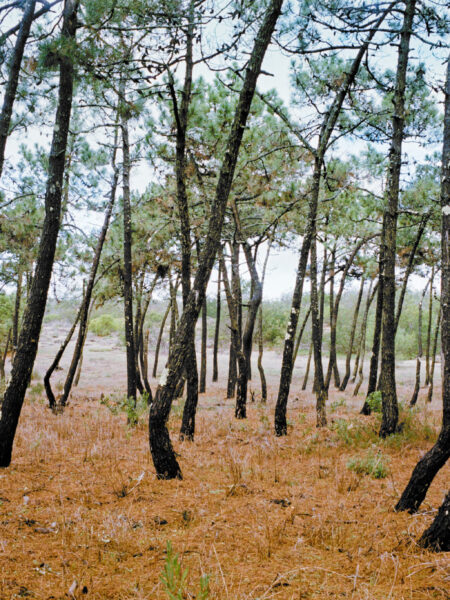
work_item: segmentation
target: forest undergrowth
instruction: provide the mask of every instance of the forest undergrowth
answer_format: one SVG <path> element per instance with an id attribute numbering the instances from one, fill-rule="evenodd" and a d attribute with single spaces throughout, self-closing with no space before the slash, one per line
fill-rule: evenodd
<path id="1" fill-rule="evenodd" d="M 226 600 L 350 598 L 412 600 L 449 598 L 450 567 L 447 555 L 430 553 L 417 546 L 417 539 L 433 519 L 445 493 L 450 473 L 448 465 L 438 474 L 418 514 L 395 513 L 393 509 L 419 457 L 434 443 L 438 429 L 439 413 L 424 405 L 422 397 L 414 414 L 402 410 L 403 431 L 385 441 L 378 439 L 379 416 L 359 417 L 348 393 L 332 392 L 329 407 L 329 427 L 317 431 L 311 393 L 304 391 L 289 409 L 289 436 L 278 439 L 273 434 L 273 405 L 250 403 L 248 420 L 234 420 L 232 400 L 224 400 L 225 391 L 220 387 L 202 396 L 195 443 L 177 442 L 182 410 L 180 400 L 168 422 L 183 471 L 184 481 L 157 481 L 148 450 L 146 412 L 140 411 L 136 428 L 126 424 L 126 408 L 113 396 L 100 399 L 78 396 L 61 415 L 54 416 L 35 395 L 26 405 L 18 433 L 14 464 L 0 476 L 0 598 L 153 600 L 195 598 Z"/>

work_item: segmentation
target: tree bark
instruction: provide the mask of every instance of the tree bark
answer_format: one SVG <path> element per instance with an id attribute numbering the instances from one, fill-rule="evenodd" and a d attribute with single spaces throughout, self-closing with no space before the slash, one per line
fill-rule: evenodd
<path id="1" fill-rule="evenodd" d="M 237 362 L 238 360 L 238 352 L 241 346 L 242 340 L 242 294 L 241 290 L 239 266 L 240 244 L 235 240 L 230 244 L 231 254 L 231 296 L 227 298 L 228 308 L 230 298 L 235 308 L 237 321 L 237 328 L 230 330 L 230 344 L 229 365 L 227 389 L 227 398 L 233 398 L 235 395 L 238 376 Z M 226 268 L 223 262 L 223 268 Z"/>
<path id="2" fill-rule="evenodd" d="M 302 386 L 302 390 L 304 391 L 306 389 L 309 376 L 311 362 L 313 350 L 313 344 L 311 341 L 308 356 L 306 369 Z"/>
<path id="3" fill-rule="evenodd" d="M 220 328 L 221 306 L 221 268 L 219 264 L 218 273 L 217 293 L 216 308 L 215 333 L 214 334 L 213 361 L 213 372 L 212 381 L 217 383 L 218 379 L 218 360 L 219 340 Z"/>
<path id="4" fill-rule="evenodd" d="M 173 346 L 170 353 L 168 363 L 159 384 L 154 401 L 150 409 L 149 424 L 149 436 L 150 448 L 158 479 L 182 478 L 181 471 L 175 456 L 166 424 L 169 416 L 175 389 L 183 367 L 186 345 L 193 334 L 197 317 L 201 308 L 207 285 L 219 245 L 226 207 L 233 179 L 239 151 L 245 126 L 249 113 L 263 59 L 281 10 L 283 0 L 272 0 L 269 5 L 262 24 L 258 32 L 250 58 L 248 62 L 243 85 L 241 90 L 217 183 L 215 197 L 212 204 L 207 233 L 193 285 L 181 317 Z"/>
<path id="5" fill-rule="evenodd" d="M 249 245 L 243 231 L 237 206 L 234 198 L 231 204 L 235 221 L 237 232 L 241 240 L 247 265 L 251 278 L 252 288 L 246 318 L 245 326 L 242 337 L 242 349 L 245 360 L 240 363 L 237 391 L 235 415 L 238 419 L 246 418 L 247 388 L 251 370 L 250 367 L 253 334 L 258 312 L 262 299 L 262 284 L 256 268 L 256 263 Z"/>
<path id="6" fill-rule="evenodd" d="M 383 272 L 384 264 L 383 251 L 384 245 L 383 241 L 384 231 L 384 224 L 383 222 L 382 231 L 382 239 L 379 252 L 379 267 L 378 288 L 377 299 L 374 328 L 372 344 L 372 351 L 370 360 L 369 377 L 368 381 L 367 398 L 371 394 L 376 391 L 377 387 L 379 355 L 381 343 L 382 325 L 383 299 L 383 291 L 384 287 L 383 282 Z"/>
<path id="7" fill-rule="evenodd" d="M 311 307 L 312 329 L 313 352 L 314 356 L 315 374 L 314 380 L 315 384 L 316 400 L 316 427 L 322 427 L 327 424 L 326 413 L 326 404 L 328 397 L 328 389 L 325 384 L 323 370 L 321 348 L 322 344 L 319 319 L 319 311 L 317 285 L 317 267 L 316 238 L 315 221 L 314 224 L 313 238 L 311 244 L 311 265 L 310 269 L 311 285 Z M 318 171 L 318 177 L 320 177 L 320 171 Z"/>
<path id="8" fill-rule="evenodd" d="M 342 381 L 340 387 L 340 391 L 345 391 L 348 382 L 350 378 L 351 372 L 351 359 L 353 351 L 354 342 L 356 329 L 360 306 L 362 298 L 365 280 L 362 276 L 361 281 L 360 289 L 358 295 L 353 317 L 348 351 L 346 357 L 346 370 Z"/>
<path id="9" fill-rule="evenodd" d="M 169 301 L 164 314 L 159 331 L 156 345 L 155 350 L 155 355 L 154 359 L 153 372 L 152 371 L 153 378 L 156 378 L 157 374 L 158 361 L 163 332 L 166 321 L 172 306 L 170 299 Z"/>
<path id="10" fill-rule="evenodd" d="M 434 445 L 417 464 L 413 471 L 411 478 L 395 508 L 397 511 L 404 510 L 411 512 L 418 510 L 436 474 L 446 462 L 450 456 L 450 56 L 447 63 L 447 74 L 445 91 L 444 137 L 442 159 L 441 192 L 442 225 L 441 242 L 442 253 L 441 294 L 442 325 L 441 331 L 443 358 L 443 374 L 442 391 L 443 413 L 442 426 L 438 439 Z M 436 528 L 432 528 L 426 534 L 427 543 L 431 546 L 438 541 L 441 519 L 438 514 L 438 522 Z M 448 530 L 448 507 L 447 509 L 447 532 Z"/>
<path id="11" fill-rule="evenodd" d="M 16 96 L 21 66 L 25 47 L 29 34 L 35 11 L 36 0 L 28 0 L 24 6 L 24 12 L 9 66 L 9 70 L 8 79 L 5 90 L 2 108 L 0 114 L 0 180 L 2 175 L 4 165 L 6 144 L 9 133 L 13 108 Z"/>
<path id="12" fill-rule="evenodd" d="M 409 406 L 411 407 L 415 405 L 417 401 L 420 388 L 420 382 L 421 360 L 423 354 L 422 339 L 422 322 L 423 302 L 429 282 L 428 281 L 422 293 L 418 308 L 418 341 L 416 361 L 416 366 L 415 385 L 412 397 L 411 398 Z"/>
<path id="13" fill-rule="evenodd" d="M 0 467 L 8 467 L 10 463 L 14 438 L 27 387 L 29 383 L 37 351 L 38 344 L 51 276 L 60 224 L 62 188 L 73 93 L 73 65 L 70 55 L 61 55 L 58 100 L 52 143 L 48 164 L 48 176 L 45 195 L 45 215 L 33 281 L 26 307 L 17 350 L 13 364 L 10 383 L 4 395 L 0 420 Z M 78 7 L 78 0 L 66 0 L 63 14 L 62 37 L 68 40 L 75 40 L 76 32 L 76 15 Z"/>
<path id="14" fill-rule="evenodd" d="M 200 370 L 199 393 L 205 393 L 206 389 L 207 358 L 207 300 L 205 296 L 202 308 L 201 317 L 201 361 Z"/>
<path id="15" fill-rule="evenodd" d="M 427 395 L 427 402 L 431 403 L 433 398 L 434 380 L 434 374 L 436 359 L 439 330 L 441 318 L 441 306 L 440 306 L 436 323 L 434 335 L 431 366 L 430 369 L 430 381 L 428 390 Z"/>
<path id="16" fill-rule="evenodd" d="M 3 355 L 0 356 L 0 381 L 4 381 L 5 379 L 5 367 L 7 355 L 11 339 L 12 329 L 11 327 L 10 327 L 7 335 L 4 352 L 3 351 Z"/>
<path id="17" fill-rule="evenodd" d="M 89 329 L 90 320 L 95 303 L 95 299 L 93 296 L 89 309 L 86 323 L 85 332 L 81 347 L 81 351 L 75 376 L 73 384 L 74 388 L 78 386 L 81 375 L 83 363 L 84 352 L 85 344 L 87 336 Z"/>
<path id="18" fill-rule="evenodd" d="M 395 368 L 395 275 L 397 220 L 402 152 L 402 145 L 404 133 L 405 111 L 405 93 L 409 51 L 416 5 L 416 0 L 406 0 L 404 18 L 400 39 L 395 89 L 393 98 L 394 112 L 392 119 L 392 136 L 389 154 L 388 176 L 386 190 L 386 205 L 384 213 L 384 223 L 385 227 L 383 239 L 384 250 L 382 329 L 381 366 L 380 388 L 382 395 L 382 419 L 379 433 L 380 437 L 386 437 L 392 434 L 397 430 L 398 418 L 398 405 L 396 389 Z"/>
<path id="19" fill-rule="evenodd" d="M 406 293 L 408 281 L 414 266 L 414 261 L 419 244 L 431 214 L 429 211 L 422 217 L 409 258 L 407 268 L 403 279 L 401 292 L 399 298 L 395 320 L 395 331 L 397 331 L 398 326 Z"/>
<path id="20" fill-rule="evenodd" d="M 433 312 L 433 284 L 434 282 L 435 268 L 433 264 L 431 273 L 430 284 L 429 304 L 428 311 L 427 333 L 426 342 L 426 368 L 425 385 L 429 385 L 430 373 L 430 357 L 431 335 Z"/>
<path id="21" fill-rule="evenodd" d="M 59 363 L 67 347 L 71 340 L 81 316 L 82 308 L 84 303 L 85 295 L 84 293 L 81 304 L 77 312 L 76 317 L 72 325 L 54 358 L 53 361 L 47 370 L 44 376 L 44 386 L 49 403 L 49 408 L 53 410 L 56 408 L 57 403 L 51 385 L 50 380 L 53 373 L 59 365 Z"/>
<path id="22" fill-rule="evenodd" d="M 292 376 L 294 343 L 302 297 L 303 285 L 307 264 L 317 213 L 317 208 L 320 189 L 320 183 L 323 160 L 346 96 L 358 72 L 362 60 L 375 34 L 385 18 L 397 3 L 393 2 L 387 8 L 374 25 L 366 40 L 361 46 L 348 71 L 340 88 L 333 99 L 332 103 L 324 118 L 320 131 L 317 149 L 314 153 L 314 164 L 313 181 L 308 208 L 307 224 L 300 255 L 295 284 L 290 317 L 288 323 L 284 346 L 279 389 L 275 413 L 275 429 L 276 435 L 283 435 L 287 434 L 286 410 Z"/>
<path id="23" fill-rule="evenodd" d="M 296 343 L 294 351 L 294 355 L 293 359 L 294 363 L 295 364 L 303 334 L 307 324 L 307 322 L 311 313 L 311 307 L 310 305 L 301 325 L 299 333 L 297 337 Z"/>
<path id="24" fill-rule="evenodd" d="M 130 154 L 127 107 L 125 105 L 122 110 L 121 128 L 122 134 L 123 169 L 123 282 L 124 304 L 125 337 L 126 345 L 127 377 L 127 397 L 136 405 L 137 388 L 136 377 L 135 342 L 133 332 L 133 300 L 132 277 L 132 223 L 130 189 Z M 122 86 L 121 95 L 121 101 L 126 105 L 124 86 Z"/>
<path id="25" fill-rule="evenodd" d="M 364 379 L 364 363 L 366 348 L 366 338 L 368 314 L 370 309 L 370 307 L 375 295 L 377 283 L 372 293 L 373 280 L 371 280 L 368 292 L 367 299 L 362 321 L 361 328 L 360 345 L 359 352 L 361 353 L 361 357 L 359 371 L 359 378 L 353 392 L 353 396 L 357 396 Z M 368 414 L 365 409 L 367 408 L 370 414 L 370 407 L 366 406 L 366 401 L 360 414 Z"/>
<path id="26" fill-rule="evenodd" d="M 434 520 L 430 526 L 422 535 L 419 541 L 419 546 L 438 552 L 446 552 L 450 551 L 450 490 L 446 496 Z"/>

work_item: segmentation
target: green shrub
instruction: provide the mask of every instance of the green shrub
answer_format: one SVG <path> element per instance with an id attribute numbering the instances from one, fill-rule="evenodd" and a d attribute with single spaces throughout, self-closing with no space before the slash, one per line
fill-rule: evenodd
<path id="1" fill-rule="evenodd" d="M 182 569 L 178 554 L 174 553 L 171 542 L 169 540 L 167 544 L 165 564 L 160 578 L 167 596 L 171 600 L 183 600 L 188 597 L 194 597 L 198 600 L 207 600 L 209 596 L 209 575 L 203 575 L 200 579 L 198 593 L 194 596 L 188 595 L 186 588 L 186 581 L 188 573 L 188 568 Z"/>
<path id="2" fill-rule="evenodd" d="M 367 398 L 367 403 L 369 406 L 372 412 L 379 413 L 383 412 L 382 411 L 382 395 L 381 391 L 375 391 L 370 394 Z"/>
<path id="3" fill-rule="evenodd" d="M 114 332 L 121 330 L 122 324 L 120 319 L 116 318 L 109 314 L 104 314 L 91 320 L 89 327 L 91 332 L 98 336 L 107 336 Z"/>
<path id="4" fill-rule="evenodd" d="M 386 478 L 389 472 L 386 463 L 389 461 L 378 451 L 375 455 L 371 449 L 365 457 L 354 457 L 347 462 L 347 468 L 361 475 L 368 475 L 376 479 Z"/>

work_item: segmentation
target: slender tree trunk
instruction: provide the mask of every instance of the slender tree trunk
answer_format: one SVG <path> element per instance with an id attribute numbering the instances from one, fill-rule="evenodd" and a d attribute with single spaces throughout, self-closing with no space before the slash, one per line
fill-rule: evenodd
<path id="1" fill-rule="evenodd" d="M 252 290 L 247 313 L 244 331 L 242 337 L 242 350 L 244 355 L 245 361 L 240 362 L 237 393 L 235 414 L 236 418 L 246 418 L 247 387 L 251 369 L 250 368 L 253 334 L 259 308 L 262 301 L 262 283 L 259 277 L 256 267 L 256 262 L 243 231 L 237 206 L 234 198 L 231 204 L 238 235 L 241 239 L 248 269 L 250 273 L 252 286 Z"/>
<path id="2" fill-rule="evenodd" d="M 401 292 L 399 298 L 395 320 L 395 331 L 397 331 L 398 326 L 406 293 L 408 281 L 414 266 L 414 261 L 419 244 L 431 214 L 429 211 L 422 217 L 409 258 L 407 268 L 403 279 Z"/>
<path id="3" fill-rule="evenodd" d="M 144 382 L 148 395 L 148 405 L 153 401 L 152 391 L 148 379 L 148 361 L 149 341 L 149 337 L 150 331 L 148 327 L 143 335 L 143 352 L 141 356 L 141 368 Z"/>
<path id="4" fill-rule="evenodd" d="M 325 380 L 325 386 L 328 390 L 332 374 L 334 374 L 334 379 L 335 387 L 339 387 L 340 382 L 340 378 L 337 366 L 336 353 L 336 329 L 337 325 L 335 317 L 334 303 L 335 305 L 334 294 L 335 268 L 336 256 L 336 244 L 331 252 L 330 274 L 330 278 L 329 282 L 330 286 L 329 298 L 330 328 L 330 341 L 329 360 L 327 372 Z"/>
<path id="5" fill-rule="evenodd" d="M 435 268 L 433 264 L 431 273 L 430 284 L 429 302 L 428 311 L 427 333 L 426 342 L 426 368 L 425 385 L 429 385 L 430 375 L 430 358 L 431 336 L 432 323 L 433 313 L 433 284 L 434 282 Z"/>
<path id="6" fill-rule="evenodd" d="M 283 0 L 271 0 L 256 38 L 246 71 L 229 137 L 227 142 L 222 165 L 219 172 L 215 196 L 212 204 L 207 233 L 192 288 L 177 330 L 175 342 L 171 351 L 166 369 L 163 374 L 154 401 L 151 406 L 149 420 L 149 435 L 150 449 L 158 478 L 164 479 L 181 478 L 181 471 L 175 456 L 166 424 L 169 416 L 175 389 L 183 367 L 186 345 L 193 334 L 197 317 L 201 308 L 209 279 L 219 245 L 227 204 L 243 134 L 264 56 L 280 14 Z"/>
<path id="7" fill-rule="evenodd" d="M 32 286 L 28 297 L 16 354 L 14 359 L 10 383 L 4 395 L 0 420 L 0 467 L 8 467 L 10 463 L 14 438 L 27 387 L 29 383 L 37 351 L 38 344 L 51 276 L 60 224 L 61 202 L 68 133 L 72 105 L 73 87 L 73 65 L 70 55 L 61 55 L 60 60 L 60 74 L 57 109 L 52 142 L 47 169 L 48 175 L 45 196 L 45 215 Z M 65 0 L 62 35 L 68 42 L 75 41 L 78 4 L 77 0 Z"/>
<path id="8" fill-rule="evenodd" d="M 358 369 L 360 362 L 361 352 L 363 351 L 365 357 L 366 344 L 367 330 L 367 323 L 368 313 L 376 293 L 378 289 L 379 282 L 378 280 L 373 288 L 373 280 L 371 280 L 369 291 L 367 298 L 368 306 L 366 305 L 361 326 L 360 333 L 357 356 L 355 362 L 354 370 L 352 378 L 352 384 L 356 380 L 356 376 L 358 373 Z M 362 344 L 362 339 L 364 335 L 364 347 Z M 358 391 L 357 393 L 353 395 L 357 395 Z"/>
<path id="9" fill-rule="evenodd" d="M 267 382 L 262 362 L 263 356 L 264 345 L 263 328 L 263 323 L 262 304 L 259 309 L 258 316 L 258 354 L 257 365 L 260 377 L 261 387 L 261 402 L 266 404 L 267 400 Z"/>
<path id="10" fill-rule="evenodd" d="M 421 360 L 423 354 L 422 341 L 422 314 L 423 302 L 426 292 L 428 286 L 428 281 L 422 293 L 418 308 L 418 345 L 416 361 L 416 366 L 415 385 L 414 389 L 413 394 L 410 401 L 410 407 L 414 406 L 417 401 L 420 388 L 420 382 Z"/>
<path id="11" fill-rule="evenodd" d="M 205 297 L 202 308 L 201 319 L 201 359 L 200 374 L 199 393 L 205 393 L 206 389 L 207 356 L 207 300 L 205 295 Z"/>
<path id="12" fill-rule="evenodd" d="M 142 310 L 138 330 L 139 350 L 139 354 L 138 358 L 142 375 L 142 378 L 145 390 L 148 395 L 148 403 L 152 402 L 152 391 L 148 379 L 148 345 L 149 329 L 144 336 L 144 330 L 145 320 L 151 300 L 152 300 L 153 292 L 156 286 L 158 279 L 158 273 L 156 273 L 149 290 L 148 290 Z"/>
<path id="13" fill-rule="evenodd" d="M 308 356 L 306 369 L 302 386 L 302 390 L 304 391 L 306 389 L 309 376 L 311 362 L 313 350 L 313 344 L 311 341 Z"/>
<path id="14" fill-rule="evenodd" d="M 106 237 L 110 222 L 115 199 L 118 182 L 118 170 L 116 167 L 116 158 L 118 139 L 118 129 L 116 126 L 112 152 L 111 163 L 113 171 L 113 175 L 108 203 L 104 217 L 103 225 L 98 238 L 90 271 L 80 315 L 80 325 L 78 330 L 78 334 L 71 362 L 66 377 L 62 394 L 60 400 L 61 407 L 66 405 L 70 394 L 82 352 L 87 332 L 87 327 L 92 296 L 103 247 Z"/>
<path id="15" fill-rule="evenodd" d="M 81 347 L 80 357 L 78 363 L 78 365 L 73 384 L 74 387 L 78 387 L 79 382 L 81 375 L 83 363 L 84 351 L 86 341 L 89 329 L 90 320 L 95 303 L 95 298 L 92 298 L 90 306 L 88 313 L 85 331 Z"/>
<path id="16" fill-rule="evenodd" d="M 238 376 L 237 364 L 238 358 L 238 350 L 241 346 L 242 340 L 242 294 L 241 290 L 239 266 L 240 258 L 240 245 L 234 240 L 231 245 L 231 298 L 236 311 L 237 325 L 237 329 L 231 329 L 230 344 L 229 366 L 227 390 L 227 398 L 234 398 Z"/>
<path id="17" fill-rule="evenodd" d="M 5 367 L 7 355 L 11 339 L 12 329 L 13 328 L 9 328 L 6 340 L 5 347 L 4 351 L 2 356 L 0 356 L 0 381 L 4 381 L 5 379 Z"/>
<path id="18" fill-rule="evenodd" d="M 364 363 L 366 348 L 366 341 L 367 323 L 369 310 L 375 294 L 378 283 L 376 284 L 375 288 L 372 293 L 373 280 L 371 280 L 367 297 L 367 300 L 363 316 L 361 327 L 361 331 L 360 348 L 361 358 L 359 370 L 359 377 L 358 382 L 353 391 L 353 396 L 357 396 L 364 379 Z M 370 407 L 366 406 L 367 403 L 365 403 L 361 412 L 363 414 L 368 414 L 366 408 L 370 414 Z"/>
<path id="19" fill-rule="evenodd" d="M 315 370 L 316 402 L 316 426 L 321 427 L 327 425 L 326 412 L 326 404 L 328 397 L 328 390 L 325 384 L 323 370 L 321 348 L 321 343 L 318 300 L 317 283 L 317 266 L 316 239 L 315 222 L 314 224 L 314 233 L 311 245 L 311 305 L 312 327 L 312 334 Z"/>
<path id="20" fill-rule="evenodd" d="M 369 377 L 368 381 L 367 398 L 376 390 L 377 386 L 379 355 L 381 342 L 382 322 L 383 300 L 383 270 L 384 264 L 383 253 L 384 243 L 382 239 L 379 250 L 379 267 L 378 288 L 373 337 L 372 344 L 372 351 L 370 360 Z M 384 224 L 383 222 L 382 233 L 382 238 L 384 235 Z"/>
<path id="21" fill-rule="evenodd" d="M 157 378 L 157 371 L 159 355 L 162 338 L 163 332 L 165 325 L 168 316 L 172 306 L 171 301 L 169 301 L 164 314 L 159 331 L 155 351 L 155 355 L 154 359 L 153 372 L 152 371 L 153 378 Z"/>
<path id="22" fill-rule="evenodd" d="M 213 372 L 212 381 L 217 383 L 218 379 L 218 360 L 219 340 L 220 328 L 221 306 L 221 268 L 219 265 L 218 272 L 218 276 L 216 308 L 215 332 L 214 335 L 213 360 Z"/>
<path id="23" fill-rule="evenodd" d="M 442 426 L 438 439 L 435 444 L 419 461 L 413 471 L 411 478 L 395 508 L 397 511 L 404 510 L 411 512 L 418 510 L 436 474 L 444 465 L 450 457 L 450 56 L 447 63 L 447 73 L 445 89 L 444 137 L 442 159 L 441 196 L 442 222 L 441 245 L 442 249 L 441 296 L 442 323 L 441 330 L 443 357 L 443 379 L 442 390 L 443 412 Z M 423 542 L 429 547 L 437 547 L 440 542 L 442 530 L 447 531 L 447 551 L 448 547 L 449 518 L 448 495 L 434 522 L 424 535 Z"/>
<path id="24" fill-rule="evenodd" d="M 275 430 L 277 435 L 283 435 L 287 433 L 286 420 L 286 410 L 292 375 L 294 342 L 301 303 L 304 279 L 306 271 L 308 257 L 315 224 L 320 187 L 321 172 L 326 151 L 347 94 L 356 77 L 362 60 L 374 36 L 386 17 L 396 5 L 395 0 L 384 11 L 368 35 L 351 64 L 341 86 L 334 97 L 330 107 L 327 111 L 320 131 L 317 150 L 312 150 L 315 159 L 312 188 L 309 202 L 306 231 L 303 239 L 293 296 L 291 313 L 289 318 L 283 353 L 280 383 L 275 413 Z M 321 344 L 322 340 L 317 340 Z"/>
<path id="25" fill-rule="evenodd" d="M 142 397 L 144 391 L 144 387 L 141 378 L 139 365 L 140 343 L 140 326 L 142 315 L 142 304 L 143 282 L 143 275 L 140 282 L 137 282 L 136 286 L 135 302 L 136 310 L 134 318 L 134 328 L 133 332 L 134 348 L 135 357 L 134 358 L 136 373 L 136 387 Z"/>
<path id="26" fill-rule="evenodd" d="M 293 360 L 295 365 L 300 345 L 303 335 L 305 329 L 310 315 L 311 313 L 311 307 L 310 305 L 301 325 L 299 333 L 297 338 L 295 347 Z"/>
<path id="27" fill-rule="evenodd" d="M 54 358 L 50 366 L 47 370 L 44 376 L 44 386 L 49 403 L 49 408 L 53 410 L 56 406 L 57 402 L 52 389 L 50 381 L 52 375 L 59 365 L 61 359 L 67 347 L 71 340 L 81 316 L 82 309 L 85 299 L 85 294 L 83 294 L 82 302 L 78 311 L 77 312 L 76 317 L 72 325 Z"/>
<path id="28" fill-rule="evenodd" d="M 351 357 L 352 357 L 354 341 L 357 324 L 358 317 L 363 293 L 365 280 L 362 275 L 360 288 L 354 312 L 351 330 L 350 334 L 350 338 L 349 347 L 346 358 L 346 369 L 345 374 L 340 387 L 340 391 L 344 391 L 346 387 L 351 374 Z"/>
<path id="29" fill-rule="evenodd" d="M 9 66 L 8 80 L 6 84 L 2 108 L 0 114 L 0 180 L 2 174 L 4 165 L 6 144 L 9 133 L 13 108 L 16 96 L 22 60 L 26 43 L 28 38 L 35 11 L 36 0 L 28 0 L 24 5 L 24 12 L 11 58 Z"/>
<path id="30" fill-rule="evenodd" d="M 127 108 L 124 105 L 121 123 L 122 139 L 123 165 L 123 273 L 124 309 L 126 351 L 127 369 L 127 397 L 136 405 L 137 386 L 136 377 L 135 342 L 133 332 L 133 300 L 132 277 L 132 223 L 130 189 L 130 153 Z M 126 105 L 126 101 L 124 89 L 121 90 L 122 102 Z"/>
<path id="31" fill-rule="evenodd" d="M 392 434 L 397 430 L 398 418 L 398 406 L 396 389 L 395 370 L 395 272 L 398 203 L 405 116 L 405 93 L 410 41 L 412 33 L 416 4 L 416 0 L 406 0 L 404 18 L 400 39 L 395 90 L 393 99 L 394 111 L 392 119 L 392 137 L 389 155 L 389 161 L 386 197 L 387 202 L 384 214 L 384 221 L 385 229 L 383 238 L 384 250 L 382 335 L 380 388 L 382 393 L 382 420 L 379 434 L 382 438 Z"/>
<path id="32" fill-rule="evenodd" d="M 428 390 L 427 395 L 427 402 L 431 403 L 433 398 L 434 380 L 434 374 L 436 359 L 439 330 L 441 318 L 441 306 L 440 306 L 436 323 L 434 335 L 432 354 L 432 360 L 430 370 L 430 381 Z"/>
<path id="33" fill-rule="evenodd" d="M 337 370 L 336 355 L 336 339 L 337 323 L 340 303 L 343 293 L 347 277 L 349 270 L 353 263 L 356 256 L 359 251 L 367 242 L 367 241 L 376 236 L 371 236 L 368 238 L 363 238 L 357 243 L 349 257 L 347 259 L 342 275 L 339 287 L 334 303 L 330 302 L 330 310 L 332 314 L 332 319 L 330 316 L 331 326 L 331 339 L 330 362 L 328 366 L 328 370 L 325 385 L 328 389 L 331 378 L 332 369 L 334 370 L 335 386 L 339 388 L 339 374 Z M 330 298 L 332 295 L 330 292 Z"/>

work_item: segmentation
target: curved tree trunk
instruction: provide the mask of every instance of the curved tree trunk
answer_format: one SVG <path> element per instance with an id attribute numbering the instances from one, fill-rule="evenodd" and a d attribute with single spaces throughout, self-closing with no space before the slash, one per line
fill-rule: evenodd
<path id="1" fill-rule="evenodd" d="M 3 171 L 6 144 L 9 133 L 12 115 L 13 107 L 15 101 L 24 49 L 28 38 L 35 11 L 36 0 L 28 0 L 24 5 L 24 12 L 13 51 L 9 67 L 8 79 L 5 90 L 2 108 L 0 114 L 0 179 Z"/>
<path id="2" fill-rule="evenodd" d="M 77 312 L 76 317 L 72 325 L 65 338 L 43 378 L 44 386 L 49 403 L 49 409 L 55 409 L 57 403 L 50 382 L 51 377 L 53 373 L 58 366 L 61 359 L 66 349 L 72 338 L 81 315 L 82 309 L 84 303 L 85 295 L 83 295 L 82 301 L 79 309 Z"/>
<path id="3" fill-rule="evenodd" d="M 434 520 L 428 529 L 424 532 L 419 541 L 419 546 L 438 552 L 450 552 L 450 490 L 446 496 Z"/>
<path id="4" fill-rule="evenodd" d="M 193 335 L 197 318 L 202 305 L 206 289 L 219 245 L 225 214 L 243 134 L 264 56 L 280 14 L 283 0 L 272 0 L 267 8 L 263 22 L 258 32 L 247 67 L 236 110 L 218 178 L 215 196 L 212 204 L 207 233 L 192 288 L 182 314 L 176 334 L 175 341 L 170 353 L 168 363 L 161 379 L 153 402 L 150 409 L 149 422 L 149 440 L 152 457 L 158 478 L 163 479 L 182 478 L 181 471 L 175 456 L 166 424 L 170 413 L 174 392 L 183 368 L 186 345 Z"/>
<path id="5" fill-rule="evenodd" d="M 443 416 L 441 432 L 436 443 L 417 464 L 413 471 L 411 478 L 395 508 L 397 510 L 405 510 L 413 512 L 418 509 L 425 497 L 429 487 L 436 474 L 450 457 L 450 56 L 447 65 L 447 74 L 445 90 L 444 138 L 442 160 L 441 195 L 442 223 L 441 243 L 442 251 L 441 298 L 442 324 L 441 334 L 443 351 L 443 384 L 442 388 Z M 429 529 L 424 535 L 428 546 L 432 547 L 439 543 L 442 522 L 446 523 L 448 532 L 449 511 L 447 507 L 447 514 L 438 513 L 436 526 Z M 448 495 L 446 501 L 448 506 Z"/>
<path id="6" fill-rule="evenodd" d="M 84 349 L 89 329 L 90 320 L 95 303 L 95 298 L 92 298 L 90 307 L 88 313 L 86 324 L 85 331 L 81 347 L 80 357 L 79 359 L 77 368 L 73 384 L 74 388 L 78 386 L 81 375 L 82 370 L 84 353 Z"/>
<path id="7" fill-rule="evenodd" d="M 0 467 L 8 467 L 10 463 L 14 438 L 27 387 L 29 383 L 37 351 L 39 337 L 46 304 L 60 224 L 62 190 L 68 134 L 71 113 L 73 92 L 73 66 L 71 57 L 63 54 L 60 58 L 60 74 L 57 109 L 48 166 L 48 176 L 45 195 L 45 215 L 34 276 L 23 319 L 23 324 L 13 365 L 10 383 L 4 395 L 0 420 Z M 76 32 L 78 2 L 74 0 L 66 0 L 64 8 L 62 31 L 62 37 L 71 42 L 75 40 Z"/>

